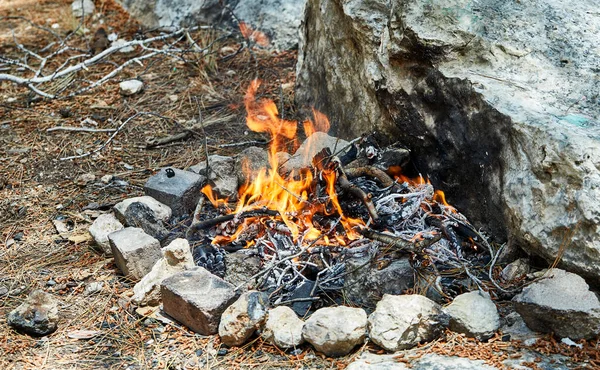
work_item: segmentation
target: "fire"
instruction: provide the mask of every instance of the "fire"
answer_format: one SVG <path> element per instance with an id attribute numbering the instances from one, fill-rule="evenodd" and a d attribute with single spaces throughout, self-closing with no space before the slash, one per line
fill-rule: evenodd
<path id="1" fill-rule="evenodd" d="M 364 225 L 362 220 L 346 217 L 339 202 L 335 188 L 337 174 L 335 170 L 323 169 L 321 175 L 326 184 L 326 191 L 329 199 L 325 204 L 309 198 L 314 194 L 317 180 L 311 170 L 304 170 L 300 173 L 292 173 L 285 177 L 278 173 L 279 163 L 277 153 L 296 140 L 298 122 L 280 119 L 276 105 L 271 99 L 256 100 L 256 94 L 261 82 L 255 80 L 250 85 L 244 98 L 247 112 L 247 125 L 252 131 L 268 133 L 272 139 L 268 152 L 270 169 L 263 168 L 256 174 L 246 173 L 246 184 L 240 187 L 238 194 L 238 202 L 233 210 L 225 208 L 227 201 L 215 197 L 210 186 L 206 186 L 202 191 L 214 206 L 224 208 L 230 213 L 236 214 L 264 208 L 279 212 L 277 218 L 283 222 L 294 240 L 312 241 L 321 238 L 320 242 L 326 244 L 336 243 L 341 245 L 360 237 L 355 227 Z M 345 229 L 345 238 L 333 233 L 326 235 L 316 227 L 313 219 L 316 214 L 328 216 L 337 215 L 340 225 Z M 313 109 L 314 121 L 305 121 L 303 125 L 307 137 L 317 131 L 329 131 L 329 122 L 324 114 Z M 256 222 L 256 220 L 245 219 L 231 236 L 218 236 L 212 242 L 218 244 L 231 242 L 240 237 L 249 222 Z"/>

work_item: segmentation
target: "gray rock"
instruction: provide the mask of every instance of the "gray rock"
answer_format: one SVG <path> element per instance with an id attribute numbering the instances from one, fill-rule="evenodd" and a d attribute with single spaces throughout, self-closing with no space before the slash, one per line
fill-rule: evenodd
<path id="1" fill-rule="evenodd" d="M 267 319 L 261 333 L 262 338 L 282 349 L 295 348 L 302 344 L 304 340 L 302 336 L 302 329 L 304 325 L 304 321 L 298 317 L 292 309 L 286 306 L 279 306 L 268 311 Z"/>
<path id="2" fill-rule="evenodd" d="M 142 81 L 133 79 L 135 80 L 130 80 L 124 81 L 119 84 L 120 92 L 122 95 L 126 96 L 130 96 L 140 92 L 143 89 L 144 85 Z"/>
<path id="3" fill-rule="evenodd" d="M 379 355 L 365 352 L 358 358 L 349 364 L 346 368 L 346 370 L 406 370 L 410 369 L 406 364 L 397 361 L 396 356 L 398 355 Z"/>
<path id="4" fill-rule="evenodd" d="M 500 325 L 499 316 L 496 306 L 489 297 L 489 295 L 485 296 L 478 291 L 473 291 L 456 296 L 452 303 L 444 308 L 444 312 L 450 316 L 449 326 L 452 331 L 466 334 L 467 336 L 476 338 L 480 340 L 487 340 L 497 331 Z"/>
<path id="5" fill-rule="evenodd" d="M 52 295 L 40 290 L 34 290 L 23 303 L 9 313 L 7 319 L 7 323 L 16 330 L 34 336 L 44 336 L 53 332 L 57 329 L 59 317 L 58 314 L 58 303 Z"/>
<path id="6" fill-rule="evenodd" d="M 316 350 L 332 357 L 337 357 L 346 355 L 356 346 L 363 343 L 365 338 L 367 322 L 367 315 L 363 309 L 339 306 L 333 307 L 322 308 L 313 313 L 311 317 L 306 321 L 302 331 L 303 338 L 308 342 L 313 345 Z"/>
<path id="7" fill-rule="evenodd" d="M 553 333 L 561 337 L 567 337 L 574 340 L 592 338 L 600 334 L 600 302 L 597 296 L 591 291 L 584 279 L 577 275 L 558 269 L 550 269 L 546 275 L 539 280 L 525 287 L 521 293 L 513 298 L 516 311 L 520 314 L 529 328 L 535 331 L 547 333 Z"/>
<path id="8" fill-rule="evenodd" d="M 95 6 L 92 0 L 74 0 L 71 6 L 73 16 L 77 18 L 81 17 L 83 15 L 91 15 L 93 14 L 95 10 Z"/>
<path id="9" fill-rule="evenodd" d="M 86 173 L 80 175 L 75 178 L 74 183 L 80 186 L 84 186 L 94 181 L 95 181 L 96 177 L 93 173 Z"/>
<path id="10" fill-rule="evenodd" d="M 258 172 L 262 169 L 269 169 L 269 163 L 267 151 L 261 148 L 252 146 L 245 149 L 235 157 L 235 161 L 234 170 L 238 180 L 238 185 L 243 185 L 247 182 L 255 179 Z"/>
<path id="11" fill-rule="evenodd" d="M 515 280 L 520 279 L 524 277 L 528 274 L 530 270 L 529 263 L 528 259 L 521 258 L 512 262 L 505 267 L 501 272 L 500 277 L 506 282 L 511 282 Z"/>
<path id="12" fill-rule="evenodd" d="M 184 214 L 191 214 L 194 210 L 201 195 L 200 190 L 204 183 L 205 178 L 191 172 L 172 168 L 166 168 L 160 170 L 157 174 L 148 179 L 144 187 L 145 194 L 150 196 L 170 207 L 174 216 L 180 216 Z M 175 176 L 169 177 L 168 170 L 172 170 Z"/>
<path id="13" fill-rule="evenodd" d="M 259 257 L 255 255 L 253 250 L 244 249 L 233 253 L 225 254 L 224 258 L 225 272 L 223 279 L 236 287 L 239 287 L 242 292 L 255 287 L 256 282 L 251 279 L 254 275 L 258 273 L 261 267 L 261 261 Z"/>
<path id="14" fill-rule="evenodd" d="M 255 291 L 250 291 L 241 295 L 240 298 L 227 308 L 222 315 L 218 330 L 221 341 L 228 346 L 239 346 L 245 343 L 264 322 L 267 314 L 268 296 L 266 293 Z"/>
<path id="15" fill-rule="evenodd" d="M 140 202 L 146 205 L 151 209 L 152 209 L 156 218 L 164 222 L 168 222 L 172 215 L 172 211 L 170 207 L 158 201 L 152 197 L 145 195 L 147 196 L 135 197 L 126 199 L 116 204 L 113 209 L 115 213 L 115 215 L 122 223 L 126 223 L 125 214 L 126 210 L 131 204 L 136 202 Z"/>
<path id="16" fill-rule="evenodd" d="M 501 333 L 510 335 L 510 340 L 518 340 L 524 343 L 531 340 L 537 340 L 541 335 L 529 329 L 522 318 L 518 313 L 513 311 L 508 314 L 504 317 L 504 322 L 500 329 Z"/>
<path id="17" fill-rule="evenodd" d="M 404 295 L 400 296 L 390 295 L 384 295 L 383 299 L 378 303 L 376 309 L 369 317 L 369 334 L 372 341 L 379 346 L 389 351 L 396 351 L 411 348 L 424 341 L 431 341 L 439 335 L 443 327 L 442 323 L 444 319 L 440 305 L 421 295 Z"/>
<path id="18" fill-rule="evenodd" d="M 92 282 L 88 284 L 87 284 L 84 290 L 84 295 L 88 296 L 91 295 L 98 293 L 103 289 L 104 283 L 102 282 Z"/>
<path id="19" fill-rule="evenodd" d="M 233 286 L 201 267 L 195 267 L 192 269 L 178 273 L 162 281 L 161 286 L 161 292 L 164 312 L 192 330 L 203 335 L 217 334 L 221 316 L 225 309 L 235 301 L 237 296 Z"/>
<path id="20" fill-rule="evenodd" d="M 499 368 L 485 364 L 485 361 L 481 360 L 471 360 L 471 359 L 453 356 L 445 356 L 437 354 L 426 354 L 411 364 L 413 370 L 496 370 Z"/>
<path id="21" fill-rule="evenodd" d="M 237 176 L 235 172 L 235 160 L 231 157 L 216 155 L 212 155 L 208 157 L 210 169 L 211 169 L 208 179 L 212 189 L 215 192 L 223 198 L 234 198 L 237 196 L 238 182 Z M 202 176 L 206 176 L 206 161 L 202 161 L 196 165 L 189 168 L 189 170 Z"/>
<path id="22" fill-rule="evenodd" d="M 289 172 L 303 168 L 309 167 L 312 163 L 312 160 L 315 155 L 325 148 L 329 148 L 332 153 L 334 154 L 347 147 L 349 143 L 342 139 L 328 135 L 326 133 L 317 131 L 307 138 L 291 157 L 288 161 L 282 164 L 282 167 L 285 172 Z"/>
<path id="23" fill-rule="evenodd" d="M 162 242 L 163 239 L 165 239 L 169 232 L 166 228 L 162 221 L 156 218 L 155 214 L 151 208 L 142 202 L 132 202 L 127 208 L 124 214 L 125 224 L 130 227 L 135 227 L 143 229 L 144 232 Z"/>
<path id="24" fill-rule="evenodd" d="M 343 291 L 346 299 L 355 304 L 365 307 L 374 308 L 377 303 L 384 294 L 399 295 L 408 289 L 414 287 L 414 271 L 407 256 L 394 261 L 383 269 L 378 270 L 374 263 L 369 262 L 370 256 L 363 257 L 353 257 L 345 261 L 347 271 L 351 272 L 345 278 Z"/>
<path id="25" fill-rule="evenodd" d="M 88 230 L 91 235 L 96 243 L 102 250 L 105 254 L 111 254 L 112 252 L 108 239 L 108 235 L 113 232 L 125 228 L 112 213 L 101 215 L 95 220 Z"/>
<path id="26" fill-rule="evenodd" d="M 147 305 L 157 305 L 161 299 L 160 292 L 160 284 L 166 278 L 179 272 L 195 267 L 188 240 L 179 238 L 174 240 L 167 246 L 161 249 L 162 257 L 155 263 L 150 272 L 143 277 L 134 287 L 132 300 L 137 304 L 142 306 Z"/>
<path id="27" fill-rule="evenodd" d="M 120 271 L 125 275 L 137 280 L 141 279 L 151 270 L 153 266 L 160 257 L 160 245 L 159 241 L 147 234 L 140 228 L 128 227 L 112 233 L 108 236 L 115 262 Z"/>
<path id="28" fill-rule="evenodd" d="M 428 176 L 436 187 L 442 186 L 450 201 L 471 220 L 497 237 L 509 235 L 510 241 L 552 263 L 568 235 L 568 245 L 561 261 L 563 267 L 598 281 L 600 274 L 600 210 L 595 204 L 600 195 L 600 115 L 598 70 L 597 33 L 589 30 L 600 28 L 600 18 L 589 15 L 589 9 L 598 7 L 595 1 L 585 0 L 573 5 L 558 0 L 515 2 L 478 2 L 477 6 L 464 0 L 450 4 L 442 0 L 308 0 L 301 32 L 302 37 L 297 66 L 296 99 L 299 104 L 313 106 L 329 116 L 333 133 L 347 139 L 376 130 L 388 141 L 399 141 L 410 149 L 417 168 Z"/>

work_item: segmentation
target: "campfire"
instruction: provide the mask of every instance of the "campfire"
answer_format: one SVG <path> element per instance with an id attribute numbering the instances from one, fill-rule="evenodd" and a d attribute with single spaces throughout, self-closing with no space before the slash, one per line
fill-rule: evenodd
<path id="1" fill-rule="evenodd" d="M 381 267 L 404 255 L 408 255 L 420 289 L 434 289 L 441 297 L 449 299 L 467 289 L 462 278 L 469 278 L 477 287 L 493 284 L 492 269 L 485 269 L 495 254 L 485 237 L 473 227 L 459 211 L 447 203 L 443 192 L 435 189 L 423 175 L 413 179 L 403 176 L 399 162 L 383 170 L 376 165 L 381 151 L 370 137 L 361 137 L 344 146 L 325 147 L 310 158 L 302 158 L 302 162 L 310 165 L 291 169 L 285 165 L 290 159 L 284 153 L 298 148 L 298 122 L 280 118 L 274 101 L 256 98 L 260 83 L 254 80 L 246 93 L 247 125 L 252 131 L 267 133 L 271 138 L 268 153 L 269 167 L 252 173 L 249 163 L 245 165 L 246 182 L 239 190 L 237 199 L 220 198 L 208 184 L 201 190 L 207 201 L 200 201 L 187 236 L 195 247 L 196 263 L 219 275 L 223 274 L 222 254 L 248 248 L 261 259 L 263 267 L 254 278 L 257 289 L 268 292 L 273 304 L 340 300 L 345 277 L 351 272 L 345 262 L 356 255 L 370 256 L 371 265 Z M 313 119 L 302 123 L 309 148 L 313 134 L 328 132 L 328 119 L 318 111 L 313 111 Z M 311 288 L 298 298 L 297 290 L 306 283 Z M 305 150 L 305 157 L 315 150 Z"/>

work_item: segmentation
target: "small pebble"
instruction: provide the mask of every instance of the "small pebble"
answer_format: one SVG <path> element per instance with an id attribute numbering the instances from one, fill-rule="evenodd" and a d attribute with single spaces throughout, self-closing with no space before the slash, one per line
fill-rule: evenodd
<path id="1" fill-rule="evenodd" d="M 16 233 L 13 237 L 13 239 L 17 241 L 21 241 L 23 239 L 24 235 L 24 233 L 23 232 L 20 232 Z"/>
<path id="2" fill-rule="evenodd" d="M 50 286 L 51 287 L 56 285 L 56 282 L 52 279 L 51 279 L 46 282 L 46 286 Z"/>
<path id="3" fill-rule="evenodd" d="M 199 349 L 195 351 L 196 356 L 198 356 L 199 357 L 203 355 L 203 350 L 201 349 Z"/>
<path id="4" fill-rule="evenodd" d="M 219 356 L 223 356 L 227 354 L 228 352 L 228 350 L 226 349 L 220 349 L 219 351 L 218 349 L 217 355 Z"/>

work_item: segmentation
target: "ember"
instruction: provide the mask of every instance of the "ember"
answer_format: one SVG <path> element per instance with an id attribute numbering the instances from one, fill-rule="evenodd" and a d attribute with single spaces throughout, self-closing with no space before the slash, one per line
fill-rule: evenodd
<path id="1" fill-rule="evenodd" d="M 377 161 L 378 153 L 370 138 L 359 138 L 345 148 L 326 148 L 304 161 L 311 166 L 286 172 L 278 152 L 297 148 L 297 122 L 280 118 L 275 102 L 255 99 L 260 82 L 254 80 L 245 97 L 248 127 L 254 131 L 267 133 L 272 137 L 268 154 L 270 167 L 253 173 L 245 166 L 246 184 L 239 189 L 237 202 L 233 204 L 217 196 L 208 184 L 202 191 L 212 206 L 206 205 L 205 219 L 193 225 L 191 232 L 202 234 L 202 240 L 210 241 L 211 246 L 200 246 L 203 254 L 251 247 L 263 262 L 263 269 L 255 276 L 257 288 L 270 292 L 270 299 L 276 304 L 302 301 L 337 300 L 335 293 L 343 289 L 347 259 L 357 255 L 365 255 L 378 264 L 408 253 L 422 288 L 433 288 L 442 297 L 451 298 L 467 288 L 457 284 L 457 277 L 467 277 L 480 288 L 488 281 L 497 286 L 491 275 L 492 269 L 485 271 L 484 267 L 496 255 L 484 237 L 453 207 L 448 204 L 442 191 L 437 190 L 424 178 L 410 179 L 402 175 L 399 166 L 391 166 L 385 171 L 371 165 L 356 167 L 357 157 L 364 156 L 371 162 Z M 312 119 L 302 123 L 306 136 L 329 130 L 329 122 L 323 114 L 315 110 Z M 299 297 L 297 291 L 307 284 L 311 288 Z M 204 258 L 199 263 L 218 273 Z"/>

